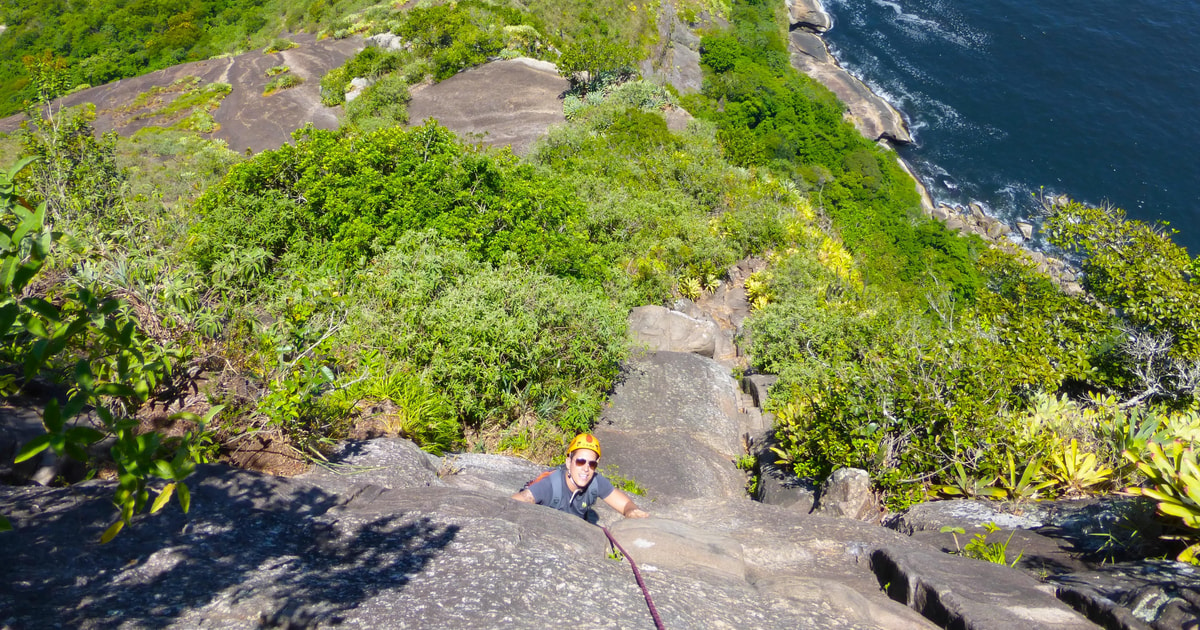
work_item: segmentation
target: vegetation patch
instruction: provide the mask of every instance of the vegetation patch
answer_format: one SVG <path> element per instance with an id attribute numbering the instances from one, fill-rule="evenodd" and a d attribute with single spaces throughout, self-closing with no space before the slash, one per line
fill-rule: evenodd
<path id="1" fill-rule="evenodd" d="M 264 89 L 263 96 L 269 96 L 279 91 L 289 89 L 301 85 L 305 81 L 301 77 L 291 74 L 283 74 L 277 76 L 267 83 Z"/>
<path id="2" fill-rule="evenodd" d="M 232 90 L 232 85 L 225 83 L 213 83 L 203 84 L 198 77 L 190 76 L 179 79 L 167 87 L 156 86 L 136 97 L 134 101 L 114 112 L 118 116 L 130 121 L 154 120 L 156 127 L 195 131 L 201 133 L 212 133 L 218 128 L 211 114 Z"/>

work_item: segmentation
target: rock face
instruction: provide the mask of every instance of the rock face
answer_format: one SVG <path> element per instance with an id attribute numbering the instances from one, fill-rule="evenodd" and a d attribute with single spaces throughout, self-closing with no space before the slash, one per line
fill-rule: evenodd
<path id="1" fill-rule="evenodd" d="M 716 351 L 721 332 L 716 323 L 711 321 L 655 305 L 649 305 L 634 308 L 629 316 L 629 331 L 635 343 L 642 345 L 653 351 L 690 352 L 713 358 Z"/>
<path id="2" fill-rule="evenodd" d="M 61 100 L 68 107 L 90 102 L 97 104 L 97 116 L 94 126 L 99 133 L 114 130 L 123 135 L 130 135 L 150 125 L 168 125 L 174 122 L 155 118 L 134 119 L 122 110 L 154 87 L 164 88 L 185 77 L 198 77 L 202 85 L 219 82 L 229 83 L 233 88 L 212 115 L 219 127 L 210 137 L 225 141 L 233 151 L 275 149 L 291 141 L 291 132 L 310 122 L 317 129 L 337 129 L 342 111 L 340 107 L 328 108 L 320 103 L 319 81 L 326 72 L 342 64 L 364 46 L 361 38 L 316 40 L 312 34 L 297 34 L 290 37 L 298 47 L 268 55 L 254 51 L 235 56 L 189 63 L 81 91 Z M 291 74 L 305 80 L 302 85 L 262 96 L 268 82 L 267 69 L 281 65 L 289 66 Z M 0 119 L 0 132 L 11 133 L 19 126 L 21 115 Z"/>
<path id="3" fill-rule="evenodd" d="M 413 89 L 408 111 L 411 125 L 418 125 L 431 117 L 467 140 L 475 136 L 483 143 L 492 146 L 510 146 L 515 153 L 524 154 L 538 138 L 542 137 L 551 125 L 566 122 L 562 110 L 561 95 L 568 89 L 568 82 L 559 76 L 554 64 L 527 58 L 491 62 L 463 72 L 437 84 Z"/>
<path id="4" fill-rule="evenodd" d="M 508 498 L 542 468 L 514 457 L 468 454 L 434 458 L 403 439 L 343 443 L 326 465 L 289 480 L 207 464 L 188 479 L 193 507 L 185 516 L 174 503 L 155 516 L 144 516 L 107 546 L 95 542 L 114 517 L 110 484 L 94 481 L 66 488 L 0 486 L 0 512 L 12 520 L 16 530 L 0 534 L 0 561 L 10 568 L 0 592 L 0 627 L 156 627 L 541 628 L 584 624 L 610 628 L 651 627 L 650 614 L 627 563 L 610 559 L 604 531 L 575 517 Z M 1046 593 L 1020 581 L 1019 606 L 985 587 L 997 583 L 991 572 L 1011 570 L 953 557 L 896 532 L 853 520 L 829 518 L 750 501 L 731 459 L 744 451 L 738 439 L 747 421 L 728 370 L 698 354 L 661 352 L 630 362 L 596 433 L 604 446 L 603 470 L 636 480 L 647 492 L 635 499 L 652 518 L 626 521 L 604 505 L 599 518 L 640 568 L 656 608 L 669 628 L 928 629 L 938 627 L 880 589 L 908 598 L 899 585 L 920 584 L 913 605 L 932 612 L 929 602 L 943 602 L 963 628 L 1014 627 L 989 624 L 995 611 L 1026 613 L 1026 628 L 1094 628 Z"/>

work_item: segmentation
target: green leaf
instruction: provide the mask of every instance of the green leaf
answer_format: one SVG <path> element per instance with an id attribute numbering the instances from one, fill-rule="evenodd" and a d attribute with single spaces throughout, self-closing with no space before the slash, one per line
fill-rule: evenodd
<path id="1" fill-rule="evenodd" d="M 88 361 L 84 360 L 80 360 L 76 364 L 74 372 L 74 378 L 80 389 L 90 392 L 94 389 L 95 383 L 95 377 Z"/>
<path id="2" fill-rule="evenodd" d="M 18 453 L 13 463 L 20 463 L 29 459 L 46 449 L 49 445 L 52 437 L 51 434 L 44 434 L 35 438 L 26 444 Z"/>
<path id="3" fill-rule="evenodd" d="M 65 419 L 62 415 L 57 398 L 52 398 L 46 405 L 42 417 L 43 423 L 49 432 L 53 433 L 57 433 L 61 432 Z"/>
<path id="4" fill-rule="evenodd" d="M 51 303 L 41 298 L 34 297 L 21 300 L 21 305 L 37 313 L 47 320 L 52 321 L 59 321 L 61 316 L 59 309 Z"/>
<path id="5" fill-rule="evenodd" d="M 176 484 L 171 483 L 166 485 L 156 498 L 150 509 L 150 513 L 153 514 L 161 510 L 169 501 L 175 490 Z"/>
<path id="6" fill-rule="evenodd" d="M 0 532 L 11 531 L 13 528 L 10 521 L 5 516 L 0 515 Z"/>
<path id="7" fill-rule="evenodd" d="M 164 479 L 173 479 L 175 475 L 171 463 L 165 460 L 156 460 L 155 462 L 156 474 Z"/>
<path id="8" fill-rule="evenodd" d="M 178 496 L 181 507 L 185 514 L 190 510 L 190 493 L 186 484 L 182 482 L 178 482 L 176 485 L 176 493 Z"/>
<path id="9" fill-rule="evenodd" d="M 9 302 L 0 307 L 0 336 L 7 336 L 12 328 L 19 313 L 19 305 L 15 302 Z"/>
<path id="10" fill-rule="evenodd" d="M 77 426 L 71 428 L 66 431 L 66 435 L 69 440 L 88 445 L 93 444 L 105 438 L 105 433 L 91 427 L 85 426 Z"/>
<path id="11" fill-rule="evenodd" d="M 100 539 L 100 544 L 106 544 L 115 538 L 123 528 L 125 524 L 125 520 L 118 520 L 108 527 L 102 535 Z"/>
<path id="12" fill-rule="evenodd" d="M 95 392 L 99 394 L 117 397 L 134 397 L 138 394 L 135 389 L 125 384 L 108 382 L 95 386 Z"/>

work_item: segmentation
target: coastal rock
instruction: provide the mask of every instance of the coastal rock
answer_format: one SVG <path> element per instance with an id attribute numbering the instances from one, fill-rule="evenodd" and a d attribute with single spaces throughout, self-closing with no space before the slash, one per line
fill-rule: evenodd
<path id="1" fill-rule="evenodd" d="M 945 222 L 946 228 L 952 231 L 963 231 L 966 227 L 966 223 L 961 219 L 957 217 L 952 217 Z"/>
<path id="2" fill-rule="evenodd" d="M 823 9 L 818 0 L 787 0 L 791 29 L 803 28 L 816 32 L 824 32 L 832 28 L 832 21 L 830 17 Z"/>
<path id="3" fill-rule="evenodd" d="M 931 216 L 937 220 L 945 222 L 952 216 L 955 214 L 954 209 L 944 205 L 940 205 L 933 209 Z"/>
<path id="4" fill-rule="evenodd" d="M 1019 221 L 1016 224 L 1018 230 L 1023 239 L 1030 240 L 1033 234 L 1033 225 L 1027 222 Z"/>
<path id="5" fill-rule="evenodd" d="M 988 238 L 993 240 L 998 239 L 1007 234 L 1009 230 L 1006 225 L 999 221 L 993 219 L 988 221 L 988 225 L 986 231 L 986 235 Z"/>
<path id="6" fill-rule="evenodd" d="M 876 95 L 864 84 L 833 62 L 814 57 L 808 51 L 812 49 L 811 34 L 795 29 L 789 37 L 792 66 L 831 90 L 848 108 L 848 116 L 862 135 L 871 139 L 906 144 L 911 143 L 912 139 L 900 113 L 882 98 Z"/>
<path id="7" fill-rule="evenodd" d="M 791 44 L 793 52 L 798 52 L 811 58 L 814 63 L 825 64 L 831 64 L 835 63 L 826 46 L 822 38 L 815 34 L 804 31 L 793 31 L 789 36 L 789 40 Z"/>

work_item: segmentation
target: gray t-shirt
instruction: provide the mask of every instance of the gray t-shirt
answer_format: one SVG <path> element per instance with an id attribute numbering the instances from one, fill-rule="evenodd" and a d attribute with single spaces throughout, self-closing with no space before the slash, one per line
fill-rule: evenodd
<path id="1" fill-rule="evenodd" d="M 572 492 L 567 485 L 565 469 L 560 467 L 554 470 L 548 475 L 527 487 L 533 496 L 537 504 L 550 506 L 562 511 L 587 519 L 588 513 L 593 506 L 594 500 L 589 505 L 584 497 L 593 496 L 599 499 L 604 499 L 611 495 L 614 490 L 612 483 L 600 473 L 596 473 L 586 490 Z M 554 484 L 559 486 L 560 505 L 556 506 L 551 505 L 554 495 Z"/>

